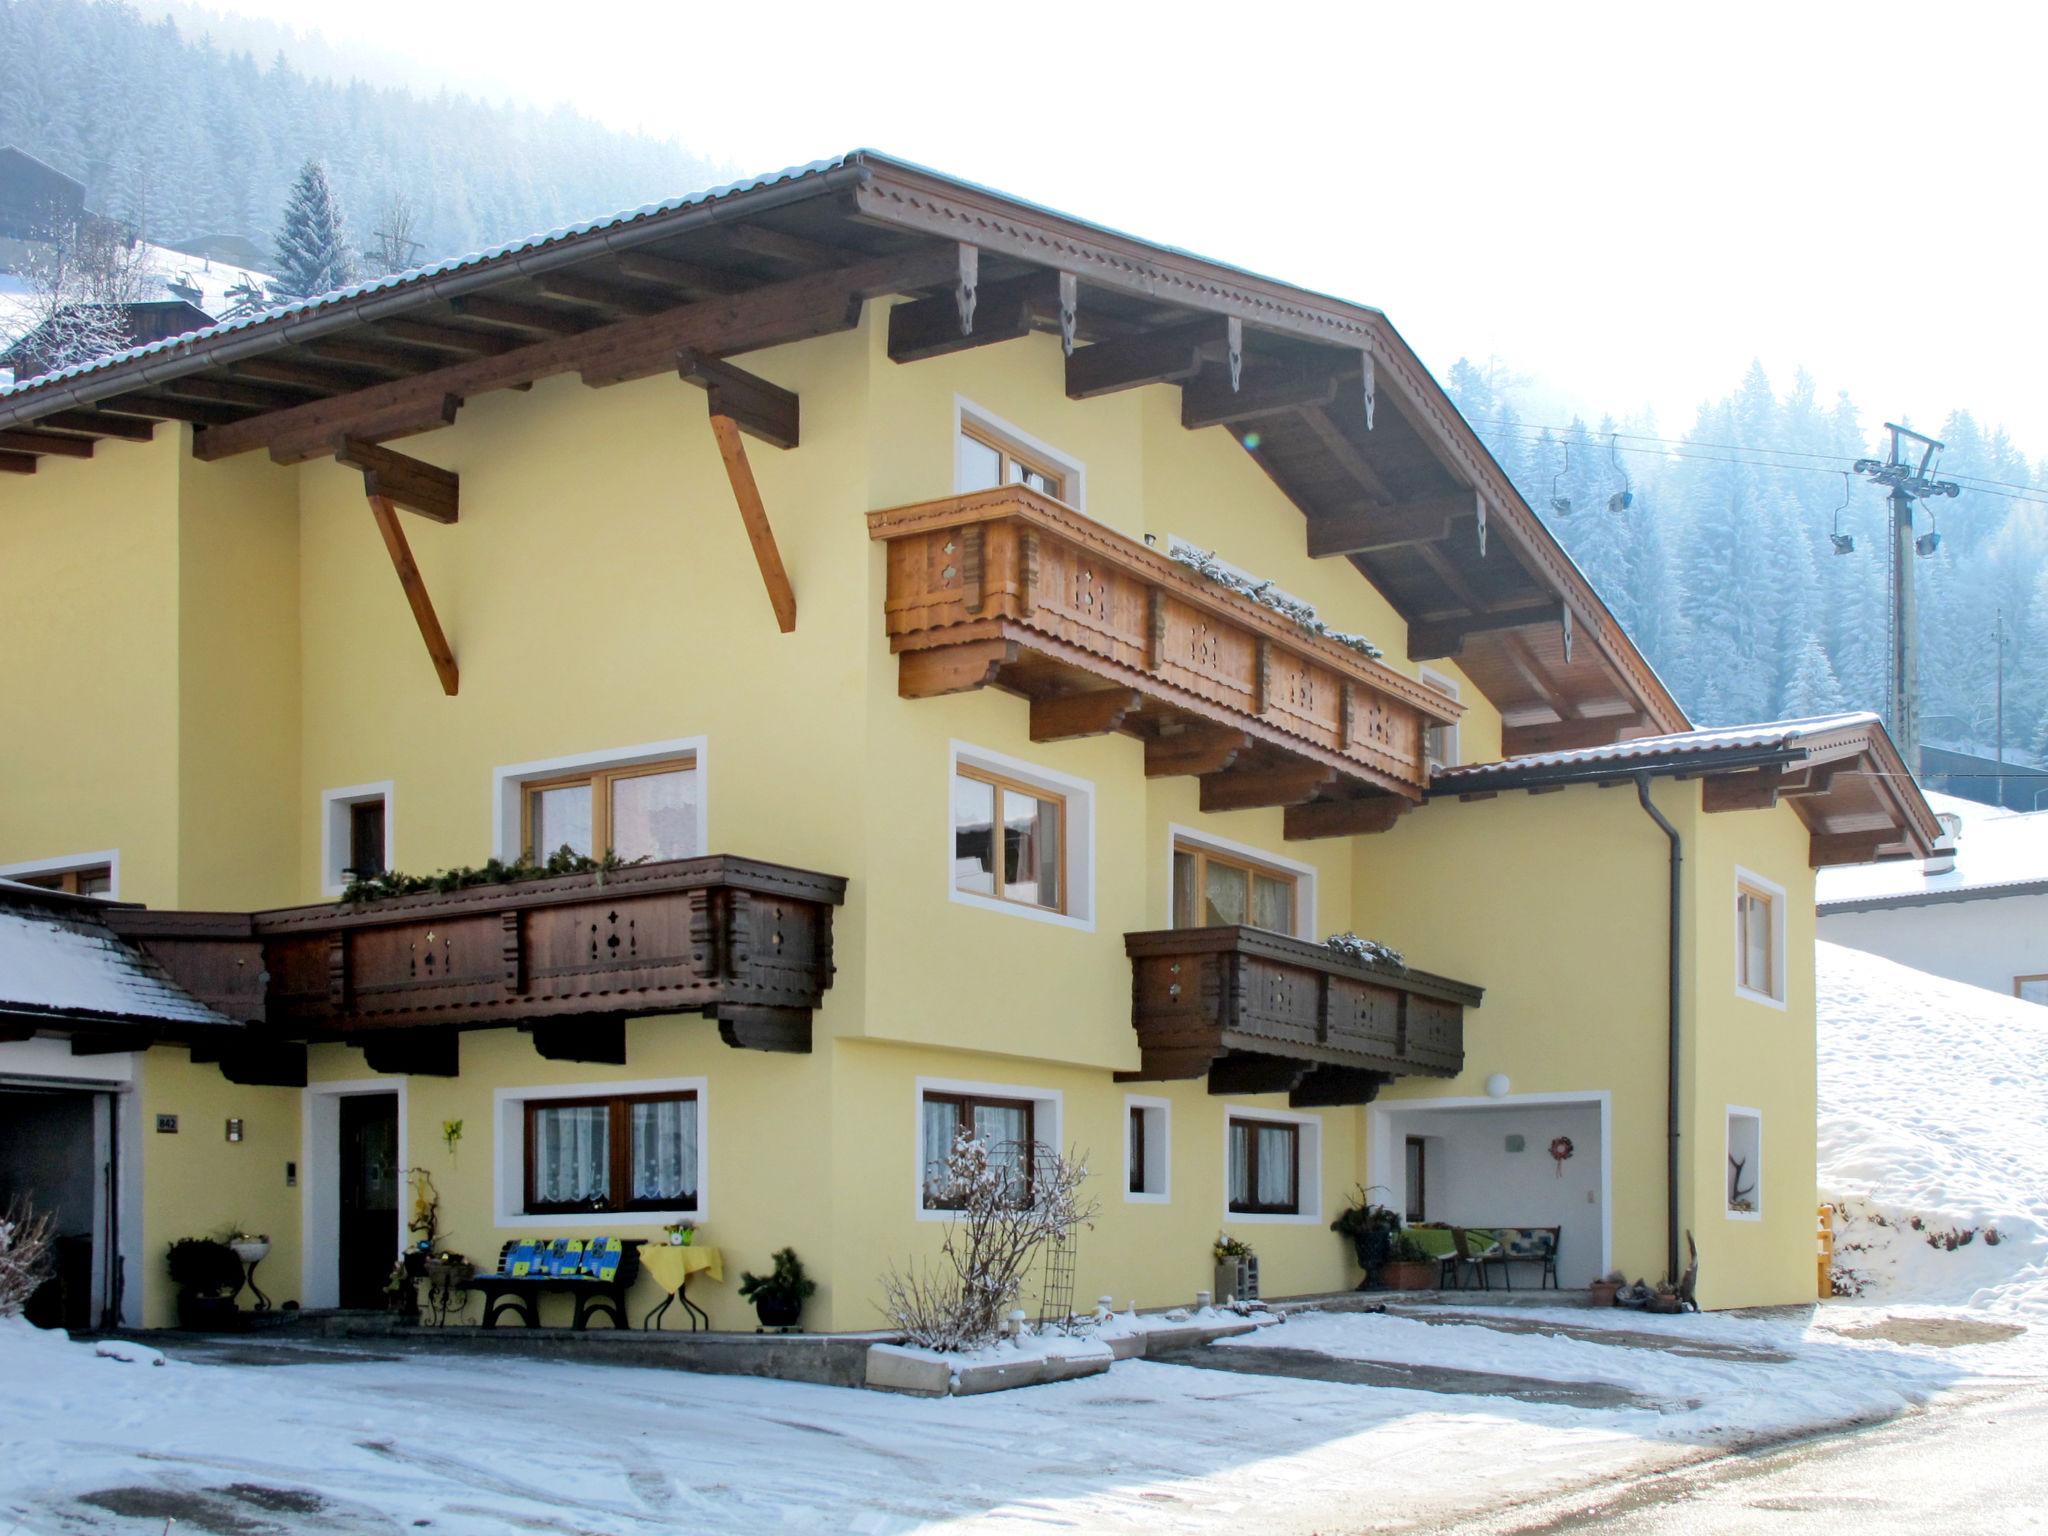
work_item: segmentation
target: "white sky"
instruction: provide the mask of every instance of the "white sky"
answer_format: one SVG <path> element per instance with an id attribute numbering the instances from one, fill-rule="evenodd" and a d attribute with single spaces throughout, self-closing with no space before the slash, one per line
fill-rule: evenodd
<path id="1" fill-rule="evenodd" d="M 1872 422 L 1904 413 L 1925 426 L 1960 404 L 2048 455 L 2048 384 L 2043 381 L 2041 90 L 2048 7 L 1973 5 L 1380 5 L 1028 3 L 750 6 L 521 0 L 354 0 L 345 8 L 280 0 L 210 0 L 224 9 L 327 27 L 328 38 L 445 62 L 450 85 L 572 106 L 615 125 L 671 137 L 751 174 L 868 145 L 1143 235 L 1383 308 L 1439 375 L 1460 355 L 1491 356 L 1560 390 L 1559 406 L 1654 412 L 1667 435 L 1688 427 L 1698 401 L 1731 390 L 1754 355 L 1782 389 L 1803 363 L 1827 394 L 1847 388 Z"/>

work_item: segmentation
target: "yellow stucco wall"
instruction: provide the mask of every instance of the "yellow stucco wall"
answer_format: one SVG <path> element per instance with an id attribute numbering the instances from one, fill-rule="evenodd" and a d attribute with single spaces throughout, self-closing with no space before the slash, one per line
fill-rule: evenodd
<path id="1" fill-rule="evenodd" d="M 391 780 L 394 865 L 415 871 L 482 860 L 495 850 L 495 770 L 542 759 L 701 737 L 710 848 L 849 876 L 834 932 L 838 969 L 809 1058 L 732 1051 L 699 1019 L 636 1021 L 625 1068 L 543 1061 L 517 1030 L 463 1035 L 461 1077 L 407 1079 L 408 1155 L 441 1183 L 446 1240 L 487 1263 L 507 1236 L 493 1191 L 498 1089 L 702 1076 L 710 1136 L 708 1237 L 729 1251 L 728 1281 L 698 1289 L 720 1325 L 745 1326 L 736 1273 L 793 1243 L 822 1283 L 812 1325 L 871 1326 L 881 1270 L 934 1250 L 940 1227 L 914 1216 L 918 1077 L 1023 1085 L 1061 1095 L 1064 1139 L 1092 1157 L 1104 1211 L 1082 1243 L 1076 1293 L 1159 1305 L 1208 1284 L 1208 1243 L 1223 1223 L 1223 1104 L 1197 1083 L 1122 1085 L 1111 1074 L 1137 1065 L 1123 933 L 1168 925 L 1170 829 L 1184 826 L 1314 871 L 1313 937 L 1349 927 L 1404 948 L 1416 965 L 1486 985 L 1459 1080 L 1397 1084 L 1389 1096 L 1477 1095 L 1495 1070 L 1523 1089 L 1601 1087 L 1613 1097 L 1616 1259 L 1633 1274 L 1662 1270 L 1663 844 L 1624 789 L 1429 805 L 1383 836 L 1287 844 L 1278 810 L 1204 816 L 1193 780 L 1145 780 L 1139 744 L 1120 737 L 1033 745 L 1023 701 L 995 692 L 904 702 L 882 628 L 884 552 L 866 536 L 868 510 L 950 494 L 961 401 L 1085 464 L 1085 513 L 1123 533 L 1183 536 L 1317 604 L 1331 623 L 1369 635 L 1411 676 L 1400 618 L 1347 562 L 1308 560 L 1302 518 L 1224 430 L 1183 431 L 1171 387 L 1068 401 L 1057 340 L 1039 336 L 903 367 L 888 361 L 881 306 L 855 332 L 748 357 L 747 366 L 802 396 L 802 448 L 748 448 L 799 602 L 797 632 L 778 635 L 695 389 L 666 377 L 595 391 L 568 377 L 471 401 L 456 425 L 403 446 L 463 476 L 459 523 L 403 522 L 462 674 L 459 696 L 443 697 L 352 473 L 330 464 L 194 463 L 174 432 L 12 485 L 1 531 L 27 664 L 0 700 L 10 795 L 0 798 L 0 861 L 120 846 L 124 895 L 163 905 L 238 907 L 320 899 L 321 791 Z M 237 1089 L 173 1051 L 151 1052 L 143 1092 L 211 1131 L 147 1142 L 149 1270 L 170 1237 L 241 1220 L 279 1238 L 264 1285 L 282 1300 L 304 1283 L 282 1161 L 302 1156 L 303 1098 L 294 1091 Z M 1085 925 L 1052 925 L 950 899 L 946 775 L 954 741 L 1086 782 L 1095 800 L 1092 901 Z M 1793 1214 L 1811 1203 L 1811 968 L 1784 1016 L 1806 1021 L 1806 1066 L 1749 1088 L 1751 1052 L 1803 1047 L 1698 985 L 1693 1115 L 1718 1117 L 1720 1100 L 1768 1104 L 1766 1221 L 1706 1237 L 1709 1299 L 1789 1299 Z M 1321 1210 L 1299 1222 L 1249 1224 L 1274 1294 L 1348 1286 L 1356 1275 L 1327 1221 L 1366 1168 L 1367 1111 L 1322 1111 Z M 1808 894 L 1790 811 L 1701 819 L 1695 786 L 1661 784 L 1657 800 L 1701 842 L 1692 878 L 1708 892 L 1737 858 Z M 1125 1093 L 1171 1100 L 1174 1200 L 1135 1206 L 1121 1197 Z M 1501 721 L 1448 662 L 1437 665 L 1464 689 L 1463 757 L 1497 756 Z M 358 1051 L 314 1051 L 315 1083 L 365 1074 Z M 260 1128 L 239 1147 L 213 1144 L 231 1112 Z M 1726 950 L 1725 915 L 1701 918 L 1697 943 Z M 467 1131 L 450 1157 L 439 1126 L 459 1117 Z M 1810 925 L 1794 917 L 1793 954 L 1810 953 Z"/>

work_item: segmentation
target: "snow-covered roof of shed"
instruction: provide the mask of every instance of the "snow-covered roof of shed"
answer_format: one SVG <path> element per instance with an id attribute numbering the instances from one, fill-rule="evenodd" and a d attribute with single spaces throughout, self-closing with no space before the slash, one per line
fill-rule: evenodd
<path id="1" fill-rule="evenodd" d="M 117 936 L 95 911 L 91 899 L 71 898 L 9 881 L 0 881 L 0 1015 L 48 1019 L 54 1026 L 84 1023 L 242 1029 L 242 1025 L 212 1010 L 178 987 L 155 962 Z"/>
<path id="2" fill-rule="evenodd" d="M 1449 767 L 1433 775 L 1433 785 L 1465 791 L 1486 780 L 1548 769 L 1565 769 L 1613 764 L 1635 768 L 1674 761 L 1810 747 L 1835 737 L 1856 734 L 1880 723 L 1877 715 L 1867 712 L 1850 712 L 1783 721 L 1704 729 L 1629 739 L 1592 747 L 1521 755 L 1492 762 Z"/>
<path id="3" fill-rule="evenodd" d="M 2048 811 L 2020 812 L 1931 791 L 1926 798 L 1938 815 L 1955 817 L 1961 826 L 1952 850 L 1944 850 L 1936 859 L 1824 870 L 1818 876 L 1816 895 L 1821 910 L 1842 912 L 1956 900 L 2048 893 Z M 1942 868 L 1953 857 L 1953 868 Z"/>
<path id="4" fill-rule="evenodd" d="M 280 305 L 166 339 L 117 352 L 0 388 L 0 398 L 99 372 L 140 359 L 240 331 L 271 326 L 382 292 L 410 287 L 429 280 L 569 240 L 782 183 L 808 179 L 844 165 L 851 156 L 839 156 L 754 177 L 529 236 L 500 245 Z"/>

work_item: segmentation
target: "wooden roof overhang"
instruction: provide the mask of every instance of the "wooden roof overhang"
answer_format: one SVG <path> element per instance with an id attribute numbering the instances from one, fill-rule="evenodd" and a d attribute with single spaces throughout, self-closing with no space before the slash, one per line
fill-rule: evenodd
<path id="1" fill-rule="evenodd" d="M 1121 732 L 1144 741 L 1148 775 L 1198 774 L 1205 810 L 1286 805 L 1289 836 L 1315 836 L 1374 829 L 1421 799 L 1427 780 L 1423 732 L 1429 721 L 1454 722 L 1462 706 L 1350 647 L 1303 629 L 1280 614 L 1032 490 L 1012 486 L 869 514 L 870 537 L 887 544 L 886 623 L 903 697 L 929 697 L 995 685 L 1031 700 L 1031 735 L 1039 741 Z"/>
<path id="2" fill-rule="evenodd" d="M 1247 926 L 1127 933 L 1124 941 L 1133 966 L 1133 1019 L 1143 1057 L 1140 1070 L 1117 1075 L 1127 1081 L 1207 1078 L 1210 1093 L 1223 1094 L 1287 1092 L 1295 1108 L 1369 1103 L 1385 1083 L 1401 1075 L 1452 1077 L 1463 1069 L 1463 1010 L 1481 1004 L 1483 989 L 1433 974 L 1345 956 L 1328 946 Z"/>
<path id="3" fill-rule="evenodd" d="M 1878 718 L 1861 714 L 1757 726 L 1715 729 L 1619 743 L 1606 748 L 1534 756 L 1448 770 L 1436 777 L 1430 798 L 1479 799 L 1514 790 L 1540 793 L 1576 784 L 1627 785 L 1644 775 L 1702 780 L 1702 808 L 1709 813 L 1769 808 L 1785 800 L 1808 826 L 1810 867 L 1930 856 L 1943 830 Z"/>
<path id="4" fill-rule="evenodd" d="M 457 1031 L 507 1026 L 526 1030 L 546 1058 L 623 1064 L 627 1017 L 694 1012 L 715 1019 L 728 1046 L 795 1053 L 810 1050 L 812 1017 L 833 977 L 831 908 L 843 902 L 845 879 L 729 856 L 713 856 L 579 875 L 416 895 L 346 906 L 328 904 L 244 914 L 121 911 L 114 926 L 210 1006 L 259 1026 L 256 1039 L 213 1056 L 236 1081 L 304 1082 L 306 1042 L 335 1041 L 361 1046 L 374 1070 L 455 1076 Z"/>
<path id="5" fill-rule="evenodd" d="M 1187 427 L 1225 426 L 1304 513 L 1310 553 L 1353 561 L 1409 622 L 1411 659 L 1451 655 L 1507 719 L 1510 752 L 1576 746 L 1686 726 L 1681 710 L 1384 315 L 1122 234 L 864 150 L 839 159 L 462 259 L 142 349 L 0 393 L 0 472 L 32 473 L 43 455 L 89 456 L 98 440 L 147 438 L 158 421 L 190 422 L 202 459 L 260 450 L 287 464 L 334 455 L 360 469 L 364 449 L 434 431 L 477 395 L 571 372 L 595 387 L 672 372 L 707 391 L 739 502 L 782 628 L 795 623 L 795 603 L 744 464 L 733 465 L 738 430 L 781 449 L 797 441 L 796 398 L 724 360 L 854 325 L 867 298 L 910 295 L 890 316 L 890 355 L 902 363 L 1048 330 L 1068 346 L 1067 392 L 1078 399 L 1154 382 L 1179 386 Z M 452 521 L 457 491 L 449 472 L 389 450 L 366 487 L 445 690 L 455 691 L 455 662 L 388 513 L 393 506 Z"/>

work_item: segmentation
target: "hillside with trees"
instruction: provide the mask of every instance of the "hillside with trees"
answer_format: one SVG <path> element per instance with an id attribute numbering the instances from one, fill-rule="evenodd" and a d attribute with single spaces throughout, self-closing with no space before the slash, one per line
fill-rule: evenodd
<path id="1" fill-rule="evenodd" d="M 0 137 L 87 184 L 88 205 L 161 244 L 231 233 L 272 248 L 293 185 L 309 161 L 321 162 L 369 270 L 384 269 L 401 250 L 424 262 L 713 184 L 722 170 L 671 143 L 612 131 L 568 110 L 541 111 L 494 105 L 455 93 L 428 97 L 359 79 L 345 85 L 300 72 L 281 54 L 266 59 L 222 48 L 171 19 L 150 21 L 117 0 L 0 0 Z M 386 253 L 375 233 L 396 221 L 416 244 Z"/>
<path id="2" fill-rule="evenodd" d="M 1889 564 L 1888 506 L 1880 489 L 1846 472 L 1857 458 L 1881 456 L 1882 427 L 1844 395 L 1825 402 L 1803 372 L 1780 394 L 1758 364 L 1727 396 L 1704 405 L 1681 438 L 1639 421 L 1530 422 L 1518 407 L 1515 383 L 1462 359 L 1447 376 L 1450 392 L 1522 492 L 1590 577 L 1696 722 L 1718 724 L 1794 717 L 1844 708 L 1884 710 L 1888 690 Z M 2048 491 L 2033 489 L 2045 476 L 2006 435 L 1959 409 L 1928 429 L 1947 443 L 1939 473 L 1963 483 L 1963 495 L 1933 508 L 1939 548 L 1914 562 L 1919 602 L 1923 739 L 1992 752 L 1997 708 L 1997 623 L 2004 626 L 2004 737 L 2007 755 L 2048 756 Z M 1853 552 L 1836 553 L 1836 531 L 1853 538 Z"/>

